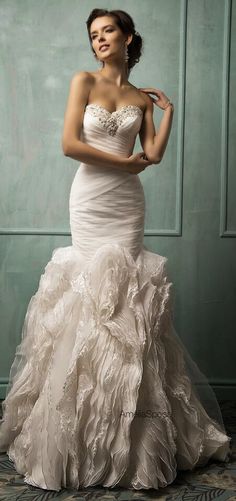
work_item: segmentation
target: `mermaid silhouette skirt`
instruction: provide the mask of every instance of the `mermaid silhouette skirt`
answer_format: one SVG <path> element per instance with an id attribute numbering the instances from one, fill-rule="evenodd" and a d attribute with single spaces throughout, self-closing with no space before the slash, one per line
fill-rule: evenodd
<path id="1" fill-rule="evenodd" d="M 222 462 L 229 459 L 231 438 L 227 436 L 215 394 L 185 348 L 174 329 L 170 282 L 167 273 L 167 258 L 149 251 L 143 244 L 145 205 L 144 192 L 139 176 L 105 167 L 101 168 L 81 163 L 72 183 L 70 195 L 70 222 L 72 238 L 72 246 L 54 249 L 50 260 L 40 278 L 38 290 L 29 302 L 23 326 L 21 342 L 17 347 L 10 373 L 0 429 L 0 451 L 7 453 L 26 483 L 45 489 L 58 491 L 63 487 L 80 488 L 99 484 L 108 487 L 120 486 L 138 489 L 160 488 L 172 483 L 180 469 L 191 470 L 196 466 L 205 465 L 211 457 Z M 142 112 L 137 106 L 126 106 L 112 113 L 97 105 L 90 104 L 85 108 L 82 136 L 84 141 L 99 149 L 126 156 L 131 154 L 141 124 Z"/>

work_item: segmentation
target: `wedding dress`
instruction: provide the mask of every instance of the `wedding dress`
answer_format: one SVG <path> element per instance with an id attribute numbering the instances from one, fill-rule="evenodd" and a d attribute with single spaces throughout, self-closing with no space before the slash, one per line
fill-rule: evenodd
<path id="1" fill-rule="evenodd" d="M 214 392 L 193 360 L 174 329 L 170 282 L 167 275 L 167 258 L 150 251 L 143 245 L 145 203 L 144 192 L 139 176 L 110 168 L 81 163 L 72 182 L 69 202 L 72 246 L 55 249 L 40 278 L 38 290 L 30 300 L 24 322 L 21 342 L 17 347 L 14 361 L 11 368 L 0 429 L 0 452 L 6 452 L 26 483 L 45 489 L 59 491 L 63 486 L 77 489 L 93 485 L 116 486 L 138 489 L 160 488 L 173 482 L 179 469 L 187 470 L 207 463 L 210 457 L 223 462 L 229 460 L 231 438 L 226 433 L 220 409 Z M 124 106 L 112 113 L 100 105 L 90 103 L 85 108 L 81 140 L 98 149 L 126 157 L 131 155 L 142 120 L 142 111 L 138 106 L 130 105 Z"/>

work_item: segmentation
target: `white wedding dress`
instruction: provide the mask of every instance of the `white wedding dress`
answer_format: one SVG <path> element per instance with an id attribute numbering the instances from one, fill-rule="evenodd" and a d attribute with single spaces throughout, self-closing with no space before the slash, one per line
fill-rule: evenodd
<path id="1" fill-rule="evenodd" d="M 73 245 L 55 249 L 40 278 L 38 290 L 30 300 L 24 322 L 21 342 L 17 347 L 14 361 L 11 368 L 0 429 L 0 451 L 7 453 L 26 483 L 46 489 L 58 491 L 63 487 L 78 488 L 96 485 L 110 487 L 119 486 L 136 489 L 161 488 L 173 482 L 179 469 L 187 470 L 207 463 L 210 457 L 222 461 L 229 461 L 231 437 L 226 434 L 220 409 L 214 393 L 175 331 L 172 319 L 171 286 L 166 269 L 167 258 L 149 251 L 143 244 L 145 205 L 144 191 L 138 175 L 122 172 L 114 168 L 100 167 L 81 163 L 75 175 L 70 192 L 70 219 Z M 142 111 L 138 106 L 127 105 L 112 113 L 99 105 L 90 103 L 85 109 L 81 140 L 99 149 L 126 157 L 131 155 L 142 120 Z"/>

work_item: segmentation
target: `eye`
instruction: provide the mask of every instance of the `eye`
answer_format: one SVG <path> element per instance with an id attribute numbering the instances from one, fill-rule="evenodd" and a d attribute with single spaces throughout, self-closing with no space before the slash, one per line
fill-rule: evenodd
<path id="1" fill-rule="evenodd" d="M 107 31 L 105 32 L 110 32 L 115 31 L 113 29 L 109 28 L 105 30 Z M 92 40 L 94 40 L 97 35 L 93 35 L 95 36 L 92 36 Z"/>

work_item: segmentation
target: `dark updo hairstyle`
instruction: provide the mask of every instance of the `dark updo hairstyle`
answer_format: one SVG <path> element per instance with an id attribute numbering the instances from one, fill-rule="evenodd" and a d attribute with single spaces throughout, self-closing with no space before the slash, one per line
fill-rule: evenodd
<path id="1" fill-rule="evenodd" d="M 92 23 L 97 17 L 108 16 L 113 17 L 117 26 L 120 28 L 123 33 L 127 35 L 132 34 L 133 36 L 132 40 L 128 46 L 128 53 L 129 57 L 128 62 L 128 72 L 129 74 L 131 69 L 138 62 L 142 53 L 142 48 L 143 42 L 140 33 L 136 32 L 134 22 L 129 14 L 122 10 L 111 10 L 94 8 L 91 12 L 86 22 L 89 38 L 92 50 L 95 56 L 95 52 L 92 47 L 92 39 L 90 35 L 90 27 Z"/>

